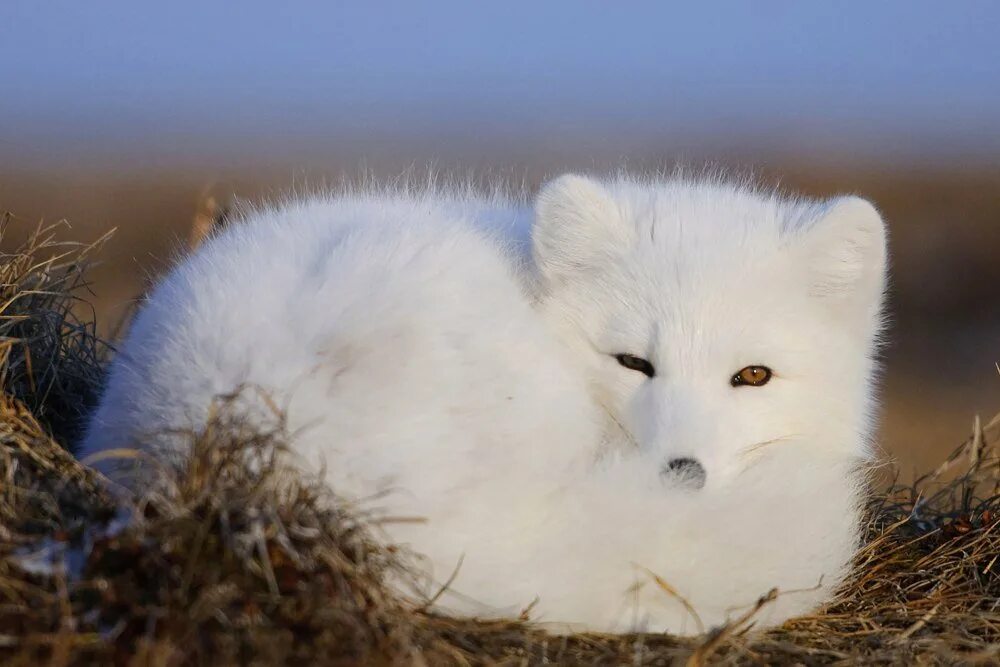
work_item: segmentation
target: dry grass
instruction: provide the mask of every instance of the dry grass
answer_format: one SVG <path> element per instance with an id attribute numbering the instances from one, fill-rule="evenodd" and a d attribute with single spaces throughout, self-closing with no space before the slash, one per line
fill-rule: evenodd
<path id="1" fill-rule="evenodd" d="M 826 611 L 764 633 L 749 634 L 753 615 L 694 640 L 658 635 L 610 636 L 595 635 L 550 636 L 523 622 L 460 621 L 427 615 L 389 592 L 384 582 L 387 575 L 405 576 L 406 555 L 382 544 L 362 513 L 314 480 L 283 469 L 276 461 L 286 442 L 279 419 L 269 433 L 252 432 L 231 415 L 224 400 L 206 432 L 192 435 L 192 452 L 142 498 L 126 498 L 62 449 L 95 395 L 101 375 L 101 346 L 88 326 L 67 315 L 91 249 L 58 245 L 49 228 L 33 236 L 23 249 L 2 258 L 4 358 L 0 402 L 0 660 L 7 664 L 188 664 L 275 663 L 560 664 L 786 663 L 819 664 L 996 663 L 1000 658 L 1000 417 L 980 427 L 939 469 L 910 486 L 872 494 L 866 546 L 858 556 L 856 573 Z"/>
<path id="2" fill-rule="evenodd" d="M 0 357 L 4 392 L 27 406 L 55 437 L 66 442 L 75 440 L 85 416 L 96 401 L 105 346 L 96 335 L 93 317 L 85 322 L 76 316 L 74 309 L 87 287 L 84 271 L 111 232 L 92 244 L 82 244 L 58 239 L 67 229 L 65 222 L 33 227 L 22 246 L 11 252 L 0 252 Z M 19 222 L 0 210 L 0 248 L 10 226 Z"/>

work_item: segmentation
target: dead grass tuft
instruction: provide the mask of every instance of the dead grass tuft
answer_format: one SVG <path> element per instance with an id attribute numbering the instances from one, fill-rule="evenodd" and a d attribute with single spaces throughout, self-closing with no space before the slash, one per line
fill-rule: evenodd
<path id="1" fill-rule="evenodd" d="M 88 304 L 79 297 L 87 288 L 85 274 L 96 253 L 113 232 L 88 245 L 59 240 L 59 233 L 69 226 L 63 223 L 39 224 L 29 231 L 26 242 L 11 252 L 0 252 L 0 364 L 4 391 L 30 408 L 35 417 L 62 442 L 75 442 L 86 415 L 96 402 L 107 347 L 97 336 L 93 317 L 82 319 L 76 315 L 77 307 Z M 20 224 L 8 213 L 0 212 L 0 248 L 12 224 Z"/>
<path id="2" fill-rule="evenodd" d="M 995 663 L 1000 659 L 1000 416 L 982 426 L 938 469 L 910 487 L 894 486 L 871 496 L 866 545 L 858 556 L 856 573 L 827 610 L 764 633 L 750 634 L 754 615 L 693 640 L 660 635 L 548 635 L 524 622 L 487 622 L 439 618 L 388 592 L 386 577 L 405 576 L 406 555 L 384 544 L 364 514 L 311 478 L 290 472 L 278 462 L 287 442 L 279 419 L 269 432 L 252 431 L 233 416 L 224 399 L 206 431 L 191 435 L 192 451 L 141 498 L 128 498 L 66 452 L 60 443 L 69 442 L 100 385 L 101 348 L 91 325 L 74 319 L 69 309 L 83 283 L 81 268 L 92 248 L 57 243 L 54 228 L 41 227 L 22 250 L 0 257 L 3 301 L 0 414 L 0 660 L 7 664 L 228 664 L 232 663 L 599 664 L 840 664 Z"/>

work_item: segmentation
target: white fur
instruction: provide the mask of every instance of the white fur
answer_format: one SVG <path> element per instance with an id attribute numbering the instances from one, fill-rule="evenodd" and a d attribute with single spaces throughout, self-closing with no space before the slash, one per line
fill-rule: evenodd
<path id="1" fill-rule="evenodd" d="M 462 559 L 456 579 L 437 607 L 455 613 L 511 615 L 530 605 L 537 620 L 602 630 L 652 629 L 688 634 L 723 623 L 773 587 L 786 591 L 762 613 L 764 624 L 814 609 L 842 578 L 858 538 L 861 461 L 867 457 L 873 399 L 872 376 L 885 267 L 884 230 L 871 204 L 852 198 L 821 204 L 790 200 L 723 182 L 604 180 L 565 175 L 548 184 L 538 196 L 530 257 L 515 246 L 529 213 L 517 201 L 459 192 L 373 190 L 299 202 L 252 212 L 178 266 L 152 294 L 122 347 L 84 445 L 83 454 L 142 442 L 167 454 L 179 444 L 158 431 L 204 424 L 212 397 L 246 384 L 258 385 L 286 406 L 296 450 L 310 467 L 324 463 L 331 487 L 348 496 L 367 497 L 386 487 L 396 490 L 380 501 L 389 514 L 426 517 L 427 523 L 387 524 L 389 536 L 425 555 L 433 580 L 444 581 Z M 692 491 L 661 471 L 667 459 L 695 457 L 707 471 L 705 488 Z M 772 367 L 775 377 L 763 387 L 732 387 L 728 380 L 743 366 Z M 654 378 L 621 367 L 613 356 L 620 352 L 645 357 L 658 369 Z M 675 597 L 656 583 L 653 573 L 677 592 Z"/>

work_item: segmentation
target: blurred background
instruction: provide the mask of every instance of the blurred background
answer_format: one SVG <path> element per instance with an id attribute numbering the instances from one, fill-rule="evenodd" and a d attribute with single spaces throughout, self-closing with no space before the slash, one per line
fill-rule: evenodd
<path id="1" fill-rule="evenodd" d="M 817 197 L 852 191 L 874 200 L 889 221 L 893 256 L 892 331 L 887 349 L 881 443 L 900 462 L 904 476 L 935 464 L 970 433 L 975 413 L 987 419 L 1000 410 L 1000 12 L 996 2 L 804 2 L 620 3 L 579 1 L 282 3 L 173 1 L 157 3 L 6 0 L 0 7 L 0 207 L 20 218 L 5 243 L 38 219 L 71 221 L 73 238 L 88 240 L 118 226 L 94 277 L 93 296 L 102 330 L 109 331 L 149 279 L 163 271 L 186 241 L 199 203 L 207 196 L 259 198 L 340 181 L 368 170 L 383 176 L 433 164 L 441 171 L 490 175 L 534 186 L 548 175 L 571 169 L 731 166 Z"/>

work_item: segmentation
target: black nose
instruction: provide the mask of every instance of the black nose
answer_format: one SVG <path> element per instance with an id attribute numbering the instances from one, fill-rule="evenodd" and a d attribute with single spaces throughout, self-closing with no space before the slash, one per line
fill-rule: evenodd
<path id="1" fill-rule="evenodd" d="M 667 461 L 664 465 L 661 471 L 661 476 L 669 477 L 682 485 L 695 490 L 700 489 L 704 486 L 706 479 L 706 472 L 703 466 L 696 460 L 692 458 L 675 458 Z"/>

